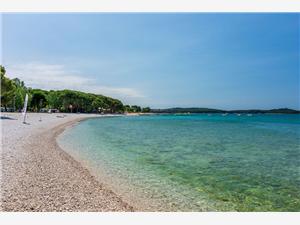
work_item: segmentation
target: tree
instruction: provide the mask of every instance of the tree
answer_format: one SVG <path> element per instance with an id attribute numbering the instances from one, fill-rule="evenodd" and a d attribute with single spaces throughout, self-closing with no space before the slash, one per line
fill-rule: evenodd
<path id="1" fill-rule="evenodd" d="M 131 106 L 131 107 L 134 113 L 135 112 L 138 113 L 136 112 L 141 112 L 141 107 L 136 105 L 135 105 Z"/>
<path id="2" fill-rule="evenodd" d="M 112 113 L 117 113 L 115 112 L 119 113 L 124 111 L 123 105 L 121 101 L 114 99 L 112 99 L 110 104 L 111 112 Z"/>
<path id="3" fill-rule="evenodd" d="M 98 97 L 96 97 L 92 102 L 92 107 L 94 111 L 98 112 L 102 112 L 102 111 L 104 107 L 104 103 L 102 99 Z"/>
<path id="4" fill-rule="evenodd" d="M 47 92 L 39 89 L 33 89 L 31 92 L 32 96 L 31 100 L 31 104 L 30 105 L 33 110 L 34 111 L 38 112 L 39 110 L 47 105 L 46 93 Z"/>
<path id="5" fill-rule="evenodd" d="M 11 80 L 15 83 L 16 87 L 25 88 L 26 88 L 23 80 L 22 82 L 19 78 L 15 78 Z"/>
<path id="6" fill-rule="evenodd" d="M 17 78 L 15 78 L 12 80 L 14 83 L 16 88 L 14 92 L 14 105 L 15 109 L 19 110 L 23 108 L 25 96 L 27 92 L 27 89 L 23 81 L 21 81 Z"/>
<path id="7" fill-rule="evenodd" d="M 23 108 L 21 107 L 23 107 L 25 98 L 26 92 L 25 90 L 20 88 L 16 88 L 14 95 L 14 105 L 15 109 L 19 110 Z"/>
<path id="8" fill-rule="evenodd" d="M 124 111 L 128 113 L 134 112 L 133 111 L 130 105 L 125 105 L 124 107 Z"/>
<path id="9" fill-rule="evenodd" d="M 6 110 L 8 104 L 12 104 L 13 99 L 14 95 L 15 88 L 16 88 L 13 82 L 13 81 L 6 77 L 5 78 L 6 71 L 4 67 L 0 65 L 1 83 L 1 106 L 4 106 Z"/>
<path id="10" fill-rule="evenodd" d="M 61 110 L 67 112 L 72 112 L 75 107 L 77 107 L 76 104 L 76 99 L 77 97 L 76 92 L 69 90 L 65 90 L 61 91 L 59 99 L 61 103 Z M 72 105 L 72 108 L 69 107 Z"/>
<path id="11" fill-rule="evenodd" d="M 150 107 L 144 107 L 146 108 L 142 108 L 142 112 L 145 113 L 149 113 L 151 111 Z"/>
<path id="12" fill-rule="evenodd" d="M 61 107 L 62 106 L 61 104 L 59 92 L 57 91 L 50 90 L 47 96 L 46 97 L 48 104 L 49 108 L 53 108 L 57 109 Z"/>

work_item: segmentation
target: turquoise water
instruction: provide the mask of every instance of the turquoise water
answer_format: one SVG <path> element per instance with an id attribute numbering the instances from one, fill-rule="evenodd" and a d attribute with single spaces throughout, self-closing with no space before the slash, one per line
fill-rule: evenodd
<path id="1" fill-rule="evenodd" d="M 143 207 L 148 210 L 209 211 L 300 211 L 300 115 L 264 115 L 242 116 L 232 115 L 224 116 L 217 114 L 208 115 L 200 114 L 198 115 L 162 115 L 127 117 L 116 117 L 91 119 L 81 122 L 72 128 L 65 131 L 58 139 L 59 144 L 72 155 L 86 160 L 93 169 L 95 174 L 108 178 L 109 182 L 115 183 L 114 189 L 129 199 L 135 199 L 134 203 L 145 202 L 150 205 Z"/>

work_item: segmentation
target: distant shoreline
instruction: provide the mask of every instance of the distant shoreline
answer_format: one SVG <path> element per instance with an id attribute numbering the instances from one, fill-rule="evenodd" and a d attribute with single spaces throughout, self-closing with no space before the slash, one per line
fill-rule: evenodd
<path id="1" fill-rule="evenodd" d="M 198 107 L 185 108 L 175 107 L 177 108 L 157 109 L 151 109 L 151 112 L 160 114 L 161 113 L 224 113 L 235 114 L 233 113 L 247 114 L 251 113 L 252 114 L 300 114 L 300 111 L 298 110 L 291 109 L 287 108 L 282 108 L 266 110 L 257 109 L 239 110 L 224 110 L 208 108 L 196 108 Z"/>

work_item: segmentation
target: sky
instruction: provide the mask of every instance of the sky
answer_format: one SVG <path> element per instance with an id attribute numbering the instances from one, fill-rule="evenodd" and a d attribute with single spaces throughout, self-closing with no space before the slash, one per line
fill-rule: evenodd
<path id="1" fill-rule="evenodd" d="M 299 14 L 212 14 L 206 13 L 186 14 L 182 13 L 176 14 L 134 14 L 109 13 L 87 14 L 28 14 L 2 14 L 2 63 L 6 68 L 8 77 L 17 77 L 24 81 L 27 86 L 45 89 L 71 89 L 106 95 L 120 99 L 126 104 L 134 104 L 156 108 L 181 107 L 205 107 L 223 109 L 264 109 L 285 107 L 300 109 L 299 94 L 299 35 L 300 23 Z"/>

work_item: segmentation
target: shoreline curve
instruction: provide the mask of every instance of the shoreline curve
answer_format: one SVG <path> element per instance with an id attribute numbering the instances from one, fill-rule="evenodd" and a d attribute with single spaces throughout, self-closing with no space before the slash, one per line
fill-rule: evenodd
<path id="1" fill-rule="evenodd" d="M 1 206 L 1 211 L 84 211 L 92 211 L 96 212 L 105 211 L 134 211 L 136 210 L 114 192 L 106 187 L 97 179 L 82 164 L 57 145 L 56 137 L 62 133 L 67 128 L 81 121 L 91 118 L 98 118 L 96 117 L 83 117 L 70 120 L 47 130 L 29 136 L 26 141 L 22 141 L 20 145 L 15 147 L 22 150 L 22 156 L 12 156 L 3 151 L 2 157 Z"/>

